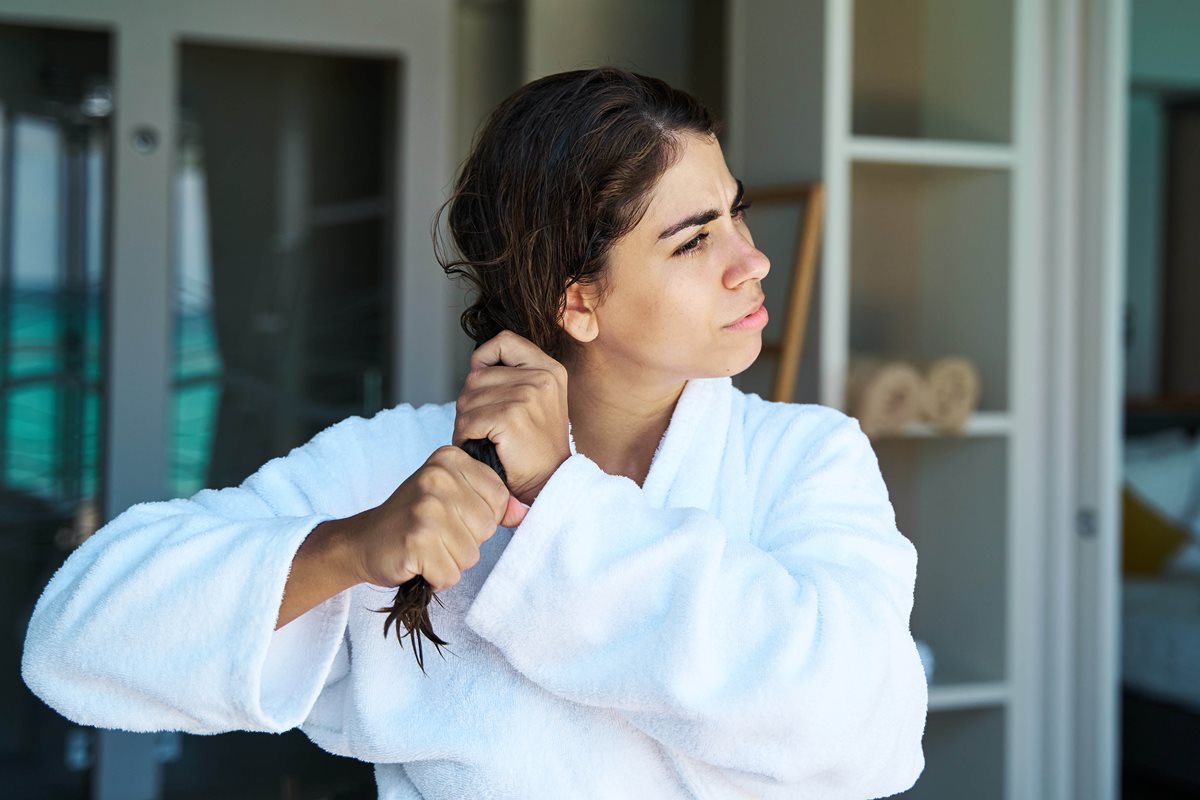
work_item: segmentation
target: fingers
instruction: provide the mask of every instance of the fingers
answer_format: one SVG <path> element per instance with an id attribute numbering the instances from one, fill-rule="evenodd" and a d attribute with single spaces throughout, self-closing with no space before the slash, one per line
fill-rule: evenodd
<path id="1" fill-rule="evenodd" d="M 463 569 L 458 563 L 454 555 L 446 544 L 445 537 L 440 540 L 443 548 L 431 554 L 427 553 L 426 560 L 421 566 L 420 574 L 430 585 L 436 591 L 443 591 L 458 583 Z"/>
<path id="2" fill-rule="evenodd" d="M 509 415 L 519 409 L 532 418 L 531 422 L 540 426 L 539 416 L 546 414 L 545 410 L 562 405 L 566 390 L 561 379 L 550 371 L 539 368 L 527 369 L 504 367 L 488 367 L 469 372 L 462 392 L 456 400 L 456 412 L 452 443 L 458 446 L 471 439 L 491 439 L 498 442 L 500 438 L 492 434 L 503 434 L 507 429 L 504 424 L 512 419 Z"/>
<path id="3" fill-rule="evenodd" d="M 517 527 L 531 508 L 512 494 L 491 468 L 468 456 L 461 465 L 463 478 L 476 490 L 478 503 L 471 503 L 460 509 L 463 521 L 463 528 L 476 534 L 475 543 L 480 545 L 494 534 L 497 525 L 512 528 Z"/>
<path id="4" fill-rule="evenodd" d="M 461 454 L 456 460 L 456 467 L 463 480 L 475 492 L 474 503 L 468 503 L 461 509 L 465 523 L 480 534 L 478 541 L 482 542 L 495 533 L 509 499 L 509 489 L 491 467 L 470 457 L 461 447 L 454 447 Z"/>
<path id="5" fill-rule="evenodd" d="M 502 391 L 516 392 L 515 399 L 533 399 L 545 393 L 557 397 L 566 383 L 555 371 L 539 367 L 525 368 L 494 366 L 473 369 L 466 375 L 463 388 L 456 402 L 456 411 L 462 412 L 482 403 L 493 401 L 501 396 Z"/>
<path id="6" fill-rule="evenodd" d="M 484 387 L 508 383 L 531 382 L 544 388 L 548 388 L 565 380 L 567 376 L 565 368 L 558 362 L 551 359 L 544 362 L 524 367 L 501 364 L 493 365 L 472 365 L 464 378 L 464 390 L 468 391 Z"/>
<path id="7" fill-rule="evenodd" d="M 460 448 L 466 441 L 474 439 L 489 439 L 498 445 L 504 440 L 506 434 L 519 433 L 523 424 L 532 417 L 535 404 L 528 398 L 529 388 L 519 387 L 500 387 L 494 390 L 494 394 L 469 409 L 465 408 L 456 413 L 451 443 Z"/>
<path id="8" fill-rule="evenodd" d="M 520 368 L 540 367 L 552 371 L 561 371 L 565 377 L 566 371 L 563 365 L 549 356 L 530 340 L 510 330 L 503 330 L 499 334 L 479 345 L 471 355 L 469 367 L 473 370 L 483 367 L 503 365 Z"/>
<path id="9" fill-rule="evenodd" d="M 492 468 L 473 458 L 459 447 L 451 445 L 438 449 L 448 451 L 445 455 L 449 468 L 453 469 L 474 493 L 468 496 L 468 501 L 455 505 L 463 528 L 472 532 L 477 543 L 481 543 L 491 537 L 505 512 L 510 493 L 507 487 Z"/>
<path id="10" fill-rule="evenodd" d="M 505 364 L 512 367 L 525 367 L 539 364 L 547 356 L 529 340 L 509 330 L 504 330 L 480 345 L 474 350 L 470 358 L 470 369 L 486 366 Z"/>
<path id="11" fill-rule="evenodd" d="M 462 572 L 477 563 L 479 556 L 479 550 L 472 537 L 464 531 L 458 529 L 441 538 L 442 550 L 434 559 L 434 564 L 430 572 L 425 574 L 426 580 L 437 590 L 444 590 L 456 584 L 461 578 Z"/>
<path id="12" fill-rule="evenodd" d="M 496 365 L 492 366 L 473 366 L 466 375 L 464 382 L 464 393 L 490 386 L 519 382 L 536 372 L 543 371 L 543 367 L 512 367 L 504 365 Z"/>
<path id="13" fill-rule="evenodd" d="M 510 494 L 504 516 L 500 523 L 504 527 L 511 528 L 515 528 L 521 524 L 531 507 L 523 503 L 514 496 Z"/>
<path id="14" fill-rule="evenodd" d="M 453 447 L 457 454 L 445 453 L 442 457 L 444 467 L 457 473 L 460 485 L 466 486 L 466 491 L 458 491 L 449 511 L 450 515 L 440 537 L 441 549 L 431 556 L 422 573 L 425 578 L 436 591 L 442 591 L 456 584 L 466 570 L 477 564 L 480 558 L 480 545 L 494 534 L 501 517 L 509 511 L 511 494 L 491 468 L 472 458 L 459 448 Z"/>

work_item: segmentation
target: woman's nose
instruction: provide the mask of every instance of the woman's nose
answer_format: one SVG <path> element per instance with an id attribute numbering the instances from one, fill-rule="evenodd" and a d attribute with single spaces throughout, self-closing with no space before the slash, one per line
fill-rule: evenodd
<path id="1" fill-rule="evenodd" d="M 762 281 L 770 271 L 770 262 L 767 256 L 755 246 L 750 237 L 738 237 L 740 241 L 732 255 L 730 266 L 726 271 L 726 285 L 730 288 L 735 288 L 742 283 L 748 280 L 755 280 Z"/>

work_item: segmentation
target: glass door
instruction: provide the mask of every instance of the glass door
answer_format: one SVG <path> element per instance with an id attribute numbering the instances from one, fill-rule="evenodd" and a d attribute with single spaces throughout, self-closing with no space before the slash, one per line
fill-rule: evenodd
<path id="1" fill-rule="evenodd" d="M 244 48 L 186 41 L 177 45 L 177 86 L 171 180 L 169 313 L 171 318 L 166 494 L 175 497 L 238 484 L 265 463 L 349 415 L 371 416 L 393 392 L 393 293 L 397 59 Z M 127 751 L 162 763 L 158 779 L 144 771 L 138 785 L 157 784 L 161 796 L 174 798 L 307 796 L 374 797 L 372 765 L 322 752 L 302 734 L 144 737 L 148 747 L 130 752 L 131 735 L 76 727 L 32 696 L 19 675 L 23 635 L 38 594 L 69 552 L 116 512 L 102 509 L 107 294 L 114 101 L 108 34 L 0 25 L 0 607 L 6 628 L 20 632 L 5 645 L 0 706 L 16 711 L 0 715 L 0 764 L 19 797 L 122 796 Z M 133 168 L 162 145 L 149 130 L 125 143 Z M 158 315 L 152 303 L 137 313 Z"/>
<path id="2" fill-rule="evenodd" d="M 177 495 L 238 484 L 269 459 L 305 442 L 322 429 L 353 414 L 368 416 L 381 409 L 392 385 L 390 346 L 393 185 L 395 60 L 184 43 L 179 52 L 178 132 L 174 173 L 174 325 L 171 466 L 171 492 Z"/>
<path id="3" fill-rule="evenodd" d="M 390 365 L 392 231 L 395 98 L 398 63 L 392 59 L 245 48 L 184 41 L 178 50 L 179 80 L 173 186 L 173 333 L 168 464 L 172 496 L 189 496 L 201 489 L 238 485 L 265 462 L 301 444 L 326 427 L 351 415 L 369 416 L 383 408 L 393 380 Z M 164 798 L 244 797 L 315 796 L 374 798 L 372 765 L 327 754 L 296 729 L 277 737 L 245 733 L 183 737 L 177 758 L 163 767 Z"/>
<path id="4" fill-rule="evenodd" d="M 102 515 L 102 421 L 105 390 L 104 349 L 111 155 L 109 120 L 113 105 L 110 75 L 110 34 L 0 24 L 0 616 L 7 635 L 0 650 L 0 754 L 6 796 L 84 799 L 88 794 L 88 734 L 51 710 L 30 693 L 19 677 L 22 647 L 29 617 L 42 589 L 72 549 L 98 527 Z"/>
<path id="5" fill-rule="evenodd" d="M 239 484 L 260 467 L 350 414 L 367 416 L 398 402 L 443 402 L 458 384 L 450 356 L 455 292 L 435 263 L 429 223 L 451 180 L 454 4 L 377 0 L 279 7 L 226 0 L 155 4 L 154 13 L 124 0 L 5 0 L 0 21 L 0 612 L 11 635 L 0 663 L 0 782 L 5 796 L 115 799 L 375 797 L 372 765 L 322 752 L 301 733 L 195 736 L 77 727 L 37 700 L 19 677 L 20 660 L 29 614 L 53 572 L 86 536 L 131 505 Z"/>

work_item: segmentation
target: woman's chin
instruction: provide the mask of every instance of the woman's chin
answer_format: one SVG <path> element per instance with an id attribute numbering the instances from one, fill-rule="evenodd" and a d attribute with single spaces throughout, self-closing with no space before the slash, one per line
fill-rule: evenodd
<path id="1" fill-rule="evenodd" d="M 721 368 L 713 373 L 710 377 L 734 376 L 746 371 L 757 361 L 762 349 L 762 340 L 759 336 L 754 338 L 754 347 L 747 349 L 731 358 L 727 358 Z"/>

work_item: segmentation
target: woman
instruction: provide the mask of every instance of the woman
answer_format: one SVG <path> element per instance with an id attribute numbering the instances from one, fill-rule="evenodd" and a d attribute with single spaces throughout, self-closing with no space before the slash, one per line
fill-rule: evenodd
<path id="1" fill-rule="evenodd" d="M 461 258 L 443 267 L 469 277 L 479 296 L 462 320 L 478 347 L 457 402 L 395 408 L 338 423 L 234 487 L 129 508 L 83 544 L 50 581 L 31 619 L 23 661 L 24 680 L 40 698 L 80 725 L 203 733 L 301 730 L 329 752 L 374 762 L 381 798 L 701 797 L 878 797 L 906 790 L 921 772 L 927 685 L 909 629 L 917 553 L 898 529 L 872 447 L 854 419 L 826 406 L 766 402 L 731 385 L 761 352 L 762 286 L 770 266 L 746 228 L 742 187 L 725 166 L 711 116 L 695 99 L 654 79 L 606 68 L 553 75 L 525 86 L 494 110 L 460 173 L 448 220 Z M 417 574 L 440 592 L 430 618 L 451 649 L 422 670 L 383 632 L 377 606 Z M 493 441 L 508 482 L 455 446 L 481 437 Z"/>

